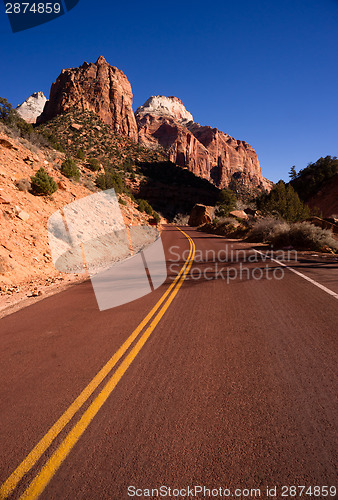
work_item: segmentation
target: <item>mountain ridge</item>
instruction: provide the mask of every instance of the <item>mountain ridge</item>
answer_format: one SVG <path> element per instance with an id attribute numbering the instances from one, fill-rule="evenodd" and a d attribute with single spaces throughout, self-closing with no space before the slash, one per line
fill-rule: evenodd
<path id="1" fill-rule="evenodd" d="M 158 152 L 180 167 L 186 168 L 198 176 L 207 180 L 220 189 L 231 188 L 239 194 L 246 192 L 253 194 L 270 190 L 273 184 L 263 176 L 256 152 L 246 141 L 239 141 L 213 127 L 202 126 L 194 122 L 193 117 L 178 97 L 172 96 L 152 96 L 134 113 L 132 109 L 133 96 L 131 86 L 125 74 L 117 68 L 108 64 L 104 57 L 100 56 L 95 64 L 84 62 L 81 67 L 64 69 L 52 85 L 49 99 L 46 103 L 43 111 L 37 120 L 38 124 L 46 123 L 55 117 L 73 110 L 81 110 L 94 112 L 116 132 L 128 137 L 142 146 Z"/>

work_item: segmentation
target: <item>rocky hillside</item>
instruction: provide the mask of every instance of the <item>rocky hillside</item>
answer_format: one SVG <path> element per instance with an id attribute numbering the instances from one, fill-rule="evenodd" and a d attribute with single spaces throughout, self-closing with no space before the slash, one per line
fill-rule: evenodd
<path id="1" fill-rule="evenodd" d="M 308 204 L 312 210 L 316 210 L 315 209 L 319 210 L 324 218 L 333 218 L 338 220 L 338 174 L 334 176 L 322 186 L 320 190 L 308 200 Z"/>
<path id="2" fill-rule="evenodd" d="M 45 294 L 52 288 L 76 279 L 76 276 L 62 274 L 56 271 L 51 260 L 46 226 L 48 219 L 56 210 L 75 200 L 91 194 L 96 190 L 94 183 L 97 174 L 87 169 L 85 161 L 77 161 L 81 175 L 80 182 L 72 181 L 61 174 L 60 167 L 65 158 L 65 154 L 46 147 L 40 147 L 27 140 L 14 136 L 11 130 L 0 124 L 0 285 L 1 304 L 0 311 L 14 300 Z M 51 196 L 35 196 L 29 190 L 30 179 L 42 166 L 58 184 L 58 190 Z M 120 194 L 121 210 L 126 224 L 138 225 L 147 223 L 149 217 L 137 210 L 137 204 L 124 194 Z"/>
<path id="3" fill-rule="evenodd" d="M 117 133 L 96 114 L 91 111 L 73 110 L 66 113 L 59 115 L 47 122 L 38 126 L 36 130 L 51 140 L 54 145 L 58 147 L 68 155 L 74 157 L 81 156 L 81 151 L 87 158 L 92 157 L 96 158 L 104 165 L 112 165 L 116 168 L 128 169 L 127 167 L 138 162 L 151 161 L 149 162 L 161 161 L 165 158 L 159 152 L 145 148 L 124 135 Z"/>
<path id="4" fill-rule="evenodd" d="M 182 167 L 187 168 L 195 174 L 208 180 L 221 189 L 229 187 L 238 193 L 247 192 L 270 191 L 272 183 L 263 177 L 261 169 L 256 153 L 252 147 L 244 141 L 237 140 L 215 128 L 200 125 L 194 122 L 192 116 L 186 109 L 181 101 L 175 97 L 155 96 L 147 100 L 145 104 L 137 109 L 136 118 L 139 130 L 139 143 L 147 147 L 166 153 L 171 161 Z"/>
<path id="5" fill-rule="evenodd" d="M 219 195 L 219 189 L 214 185 L 190 172 L 167 161 L 166 156 L 154 150 L 141 146 L 123 135 L 116 133 L 97 116 L 91 112 L 74 111 L 61 115 L 35 129 L 40 133 L 48 137 L 69 156 L 76 158 L 82 157 L 85 165 L 90 158 L 98 159 L 106 172 L 118 173 L 135 197 L 148 200 L 155 210 L 159 211 L 165 217 L 171 220 L 177 213 L 189 213 L 194 204 L 198 202 L 213 204 L 217 202 Z"/>
<path id="6" fill-rule="evenodd" d="M 136 121 L 132 108 L 133 95 L 129 81 L 123 72 L 117 68 L 109 65 L 102 55 L 94 64 L 85 62 L 78 68 L 64 69 L 51 88 L 49 100 L 46 104 L 43 112 L 37 123 L 43 123 L 59 115 L 72 110 L 81 110 L 91 111 L 96 114 L 115 131 L 125 135 L 136 142 L 138 137 Z"/>
<path id="7" fill-rule="evenodd" d="M 36 123 L 37 117 L 40 116 L 43 111 L 47 99 L 43 93 L 44 92 L 36 92 L 29 97 L 20 105 L 16 109 L 19 115 L 28 123 L 32 123 L 32 124 Z"/>

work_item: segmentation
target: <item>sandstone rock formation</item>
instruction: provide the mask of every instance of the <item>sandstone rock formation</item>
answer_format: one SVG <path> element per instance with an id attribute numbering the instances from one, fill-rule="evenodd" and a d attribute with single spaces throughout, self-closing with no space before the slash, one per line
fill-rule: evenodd
<path id="1" fill-rule="evenodd" d="M 200 204 L 196 204 L 192 209 L 188 223 L 191 226 L 199 226 L 203 224 L 209 223 L 212 221 L 213 213 L 213 207 Z"/>
<path id="2" fill-rule="evenodd" d="M 15 109 L 18 113 L 26 122 L 31 123 L 36 123 L 37 118 L 43 111 L 47 99 L 43 93 L 44 92 L 36 92 L 29 97 L 20 105 Z"/>
<path id="3" fill-rule="evenodd" d="M 139 129 L 139 142 L 144 146 L 165 152 L 171 161 L 182 167 L 186 167 L 194 173 L 212 182 L 221 189 L 229 187 L 237 191 L 243 189 L 254 191 L 271 190 L 272 183 L 263 177 L 256 153 L 252 147 L 244 141 L 237 140 L 215 128 L 200 125 L 194 122 L 192 116 L 185 108 L 182 102 L 174 97 L 155 96 L 150 98 L 145 104 L 137 109 L 136 118 Z"/>
<path id="4" fill-rule="evenodd" d="M 162 96 L 151 96 L 145 103 L 136 110 L 136 114 L 150 114 L 160 116 L 164 116 L 171 117 L 179 121 L 186 122 L 193 121 L 193 116 L 188 112 L 184 106 L 182 101 L 176 97 L 172 96 L 168 97 Z"/>
<path id="5" fill-rule="evenodd" d="M 129 137 L 137 142 L 137 127 L 132 107 L 132 92 L 130 84 L 124 73 L 117 68 L 109 65 L 101 55 L 95 64 L 86 62 L 79 68 L 64 69 L 51 88 L 49 100 L 37 122 L 42 123 L 47 121 L 58 115 L 74 109 L 86 110 L 94 112 L 107 124 L 111 126 L 113 130 Z"/>

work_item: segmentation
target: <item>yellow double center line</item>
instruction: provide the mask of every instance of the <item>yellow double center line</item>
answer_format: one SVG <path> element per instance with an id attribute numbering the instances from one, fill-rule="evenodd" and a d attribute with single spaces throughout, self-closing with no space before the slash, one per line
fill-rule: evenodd
<path id="1" fill-rule="evenodd" d="M 0 489 L 0 499 L 6 499 L 15 489 L 23 477 L 34 466 L 54 440 L 88 399 L 126 352 L 134 341 L 151 320 L 151 322 L 137 342 L 124 359 L 103 388 L 93 401 L 77 423 L 73 427 L 44 466 L 40 470 L 19 499 L 37 499 L 60 466 L 112 392 L 144 345 L 174 299 L 190 269 L 195 255 L 195 245 L 190 236 L 178 228 L 188 239 L 190 244 L 190 251 L 187 259 L 180 272 L 173 282 L 148 314 L 124 343 L 86 387 L 22 462 L 2 485 Z"/>

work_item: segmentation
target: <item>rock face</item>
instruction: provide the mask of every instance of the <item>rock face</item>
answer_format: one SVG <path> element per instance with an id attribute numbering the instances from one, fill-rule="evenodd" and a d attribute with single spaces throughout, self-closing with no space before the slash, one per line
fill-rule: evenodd
<path id="1" fill-rule="evenodd" d="M 93 111 L 107 124 L 111 126 L 113 130 L 127 136 L 137 142 L 137 127 L 132 107 L 132 92 L 130 84 L 124 73 L 117 68 L 109 65 L 101 55 L 95 64 L 85 62 L 81 67 L 63 70 L 51 88 L 50 97 L 37 121 L 39 123 L 45 122 L 72 109 Z"/>
<path id="2" fill-rule="evenodd" d="M 249 144 L 244 141 L 237 140 L 215 128 L 200 125 L 194 122 L 192 116 L 185 108 L 182 102 L 174 97 L 155 96 L 150 98 L 147 102 L 136 111 L 136 118 L 139 130 L 139 142 L 144 146 L 165 152 L 171 161 L 182 167 L 186 167 L 197 175 L 212 182 L 221 189 L 229 187 L 237 191 L 244 190 L 270 191 L 272 184 L 262 176 L 261 168 L 255 151 Z"/>
<path id="3" fill-rule="evenodd" d="M 179 121 L 186 122 L 193 121 L 193 116 L 188 112 L 184 106 L 182 101 L 176 97 L 172 96 L 168 97 L 162 96 L 152 96 L 147 100 L 143 106 L 139 107 L 136 111 L 136 115 L 141 115 L 150 114 L 160 116 L 164 116 L 171 117 Z"/>
<path id="4" fill-rule="evenodd" d="M 209 223 L 212 221 L 213 213 L 213 207 L 200 204 L 196 204 L 192 209 L 188 223 L 191 226 L 199 226 L 203 224 Z"/>
<path id="5" fill-rule="evenodd" d="M 20 105 L 15 109 L 18 113 L 26 122 L 31 123 L 36 123 L 37 118 L 43 111 L 47 99 L 43 93 L 44 92 L 36 92 L 29 97 Z"/>

